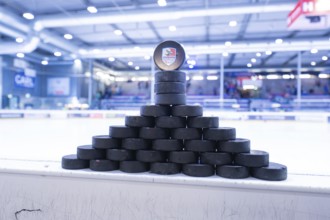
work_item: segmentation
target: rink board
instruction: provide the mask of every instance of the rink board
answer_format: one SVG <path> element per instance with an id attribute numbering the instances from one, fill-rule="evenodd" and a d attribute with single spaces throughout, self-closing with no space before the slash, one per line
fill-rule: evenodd
<path id="1" fill-rule="evenodd" d="M 91 219 L 142 219 L 146 220 L 163 219 L 190 219 L 194 220 L 207 219 L 295 219 L 299 220 L 310 219 L 330 219 L 330 177 L 316 176 L 290 175 L 286 181 L 278 182 L 263 181 L 250 178 L 242 180 L 228 180 L 220 177 L 200 178 L 188 177 L 181 174 L 170 176 L 162 176 L 145 173 L 139 174 L 126 174 L 119 171 L 111 172 L 93 172 L 86 170 L 75 171 L 61 170 L 59 162 L 39 162 L 3 160 L 0 170 L 0 186 L 2 190 L 0 212 L 0 219 L 23 219 L 27 220 L 74 219 L 84 220 Z"/>

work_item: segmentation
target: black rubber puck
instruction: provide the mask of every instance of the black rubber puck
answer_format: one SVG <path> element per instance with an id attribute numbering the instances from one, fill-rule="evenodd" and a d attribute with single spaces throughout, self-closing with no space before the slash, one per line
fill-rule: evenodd
<path id="1" fill-rule="evenodd" d="M 246 178 L 250 176 L 249 168 L 243 166 L 235 165 L 224 165 L 222 166 L 217 166 L 216 169 L 216 173 L 217 175 L 225 178 L 234 179 L 239 179 Z"/>
<path id="2" fill-rule="evenodd" d="M 218 128 L 219 126 L 219 118 L 217 117 L 207 117 L 200 116 L 196 117 L 188 117 L 187 122 L 187 127 L 198 128 Z"/>
<path id="3" fill-rule="evenodd" d="M 78 155 L 72 154 L 71 155 L 67 155 L 62 157 L 61 165 L 63 169 L 81 169 L 88 168 L 89 166 L 89 160 L 78 159 L 77 156 Z"/>
<path id="4" fill-rule="evenodd" d="M 135 157 L 134 152 L 130 150 L 120 149 L 111 149 L 107 150 L 106 158 L 110 160 L 117 161 L 133 160 Z"/>
<path id="5" fill-rule="evenodd" d="M 264 180 L 275 181 L 279 181 L 286 180 L 287 178 L 287 167 L 284 165 L 276 163 L 270 162 L 268 166 L 266 167 L 255 168 L 251 168 L 251 175 L 256 178 Z"/>
<path id="6" fill-rule="evenodd" d="M 141 106 L 140 110 L 140 114 L 143 116 L 150 116 L 155 117 L 166 116 L 170 116 L 171 112 L 171 107 L 169 106 L 151 105 L 148 105 L 146 106 Z"/>
<path id="7" fill-rule="evenodd" d="M 185 52 L 182 46 L 177 42 L 169 40 L 170 41 L 165 41 L 161 43 L 156 47 L 153 55 L 154 61 L 157 67 L 162 70 L 176 70 L 180 68 L 184 62 L 185 60 Z"/>
<path id="8" fill-rule="evenodd" d="M 147 139 L 165 139 L 169 138 L 169 131 L 166 129 L 162 128 L 158 128 L 152 127 L 154 128 L 148 127 L 142 127 L 140 130 L 140 134 L 138 135 L 142 138 Z"/>
<path id="9" fill-rule="evenodd" d="M 225 127 L 221 127 L 219 128 L 207 128 L 203 130 L 203 138 L 209 140 L 222 141 L 235 139 L 236 137 L 236 132 L 235 128 Z"/>
<path id="10" fill-rule="evenodd" d="M 125 125 L 129 127 L 153 127 L 155 123 L 154 121 L 154 117 L 138 116 L 126 116 L 125 119 Z"/>
<path id="11" fill-rule="evenodd" d="M 202 116 L 203 114 L 203 110 L 202 106 L 196 105 L 177 105 L 172 107 L 172 115 L 174 116 L 189 117 L 193 117 Z"/>
<path id="12" fill-rule="evenodd" d="M 203 152 L 205 153 L 201 153 L 200 158 L 201 163 L 204 164 L 219 165 L 223 165 L 232 164 L 232 155 L 228 153 L 216 152 Z"/>
<path id="13" fill-rule="evenodd" d="M 246 153 L 250 152 L 250 140 L 241 138 L 237 138 L 237 139 L 225 141 L 220 141 L 218 145 L 218 151 L 226 152 L 231 153 Z"/>
<path id="14" fill-rule="evenodd" d="M 155 97 L 155 104 L 162 105 L 182 105 L 186 104 L 186 94 L 156 94 Z"/>
<path id="15" fill-rule="evenodd" d="M 124 161 L 120 162 L 120 168 L 119 168 L 122 172 L 131 173 L 136 173 L 147 172 L 149 169 L 149 165 L 146 163 L 138 161 Z"/>
<path id="16" fill-rule="evenodd" d="M 186 126 L 186 118 L 184 117 L 180 117 L 164 116 L 160 116 L 162 117 L 158 117 L 155 119 L 155 123 L 156 127 L 165 128 L 185 128 Z"/>
<path id="17" fill-rule="evenodd" d="M 263 167 L 268 166 L 269 162 L 269 155 L 267 152 L 263 151 L 256 150 L 252 150 L 248 153 L 240 153 L 235 155 L 234 162 L 235 164 L 250 167 Z"/>
<path id="18" fill-rule="evenodd" d="M 162 71 L 160 72 L 156 72 L 155 75 L 155 83 L 170 82 L 176 82 L 185 83 L 186 81 L 186 76 L 185 72 L 177 71 Z"/>
<path id="19" fill-rule="evenodd" d="M 185 150 L 189 151 L 198 152 L 210 152 L 215 151 L 216 143 L 216 142 L 208 140 L 187 140 L 184 142 L 184 146 Z"/>
<path id="20" fill-rule="evenodd" d="M 107 135 L 99 135 L 97 136 L 93 136 L 92 139 L 92 144 L 93 148 L 100 149 L 107 149 L 120 148 L 120 139 L 113 138 Z"/>
<path id="21" fill-rule="evenodd" d="M 151 145 L 150 141 L 144 139 L 138 138 L 127 138 L 122 140 L 122 147 L 123 149 L 132 150 L 139 150 L 150 149 Z"/>
<path id="22" fill-rule="evenodd" d="M 118 170 L 119 166 L 118 162 L 107 160 L 90 160 L 90 169 L 94 171 L 109 171 Z"/>
<path id="23" fill-rule="evenodd" d="M 193 128 L 176 128 L 171 130 L 171 136 L 173 139 L 177 139 L 192 140 L 201 139 L 202 135 L 201 129 Z"/>
<path id="24" fill-rule="evenodd" d="M 214 175 L 215 172 L 214 167 L 214 166 L 206 164 L 184 164 L 182 169 L 182 173 L 183 173 L 186 175 L 196 177 L 208 177 Z"/>
<path id="25" fill-rule="evenodd" d="M 157 139 L 152 142 L 152 149 L 162 151 L 179 151 L 183 149 L 183 142 L 182 140 L 170 139 Z"/>
<path id="26" fill-rule="evenodd" d="M 158 151 L 152 150 L 140 150 L 136 152 L 136 160 L 143 162 L 153 163 L 154 162 L 162 162 L 166 160 L 166 156 L 165 152 Z"/>
<path id="27" fill-rule="evenodd" d="M 156 83 L 154 88 L 154 92 L 157 94 L 182 94 L 186 93 L 186 87 L 185 83 L 175 82 L 162 82 L 160 83 Z"/>
<path id="28" fill-rule="evenodd" d="M 150 167 L 150 172 L 162 175 L 167 175 L 176 174 L 181 172 L 181 165 L 174 163 L 167 163 L 155 162 L 157 163 L 152 163 Z"/>
<path id="29" fill-rule="evenodd" d="M 115 138 L 134 138 L 138 137 L 138 135 L 139 129 L 137 128 L 122 126 L 110 126 L 109 129 L 109 136 Z"/>
<path id="30" fill-rule="evenodd" d="M 82 145 L 77 147 L 77 157 L 80 159 L 88 160 L 99 159 L 104 159 L 106 154 L 106 151 L 102 149 L 96 149 L 91 146 L 93 145 Z"/>
<path id="31" fill-rule="evenodd" d="M 182 164 L 196 163 L 197 161 L 197 154 L 193 152 L 189 151 L 173 151 L 169 153 L 169 162 L 177 163 Z"/>

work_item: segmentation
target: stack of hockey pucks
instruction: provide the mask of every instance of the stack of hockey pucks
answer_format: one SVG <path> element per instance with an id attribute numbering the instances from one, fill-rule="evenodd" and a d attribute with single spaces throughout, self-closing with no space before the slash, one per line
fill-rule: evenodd
<path id="1" fill-rule="evenodd" d="M 109 135 L 92 136 L 92 145 L 79 146 L 76 155 L 70 155 L 62 157 L 62 168 L 67 169 L 80 169 L 89 168 L 95 171 L 105 171 L 120 170 L 127 173 L 137 173 L 149 171 L 156 174 L 166 175 L 182 173 L 189 176 L 202 177 L 217 175 L 225 178 L 236 179 L 246 178 L 250 176 L 266 180 L 278 181 L 287 179 L 287 167 L 280 164 L 269 162 L 269 153 L 250 149 L 250 140 L 236 137 L 236 128 L 224 127 L 219 127 L 219 117 L 203 117 L 203 107 L 196 105 L 186 105 L 185 83 L 186 77 L 185 73 L 178 70 L 185 60 L 185 54 L 181 45 L 173 41 L 165 41 L 156 47 L 154 55 L 155 64 L 162 70 L 155 74 L 155 105 L 142 106 L 140 110 L 140 116 L 125 116 L 125 126 L 110 126 Z"/>

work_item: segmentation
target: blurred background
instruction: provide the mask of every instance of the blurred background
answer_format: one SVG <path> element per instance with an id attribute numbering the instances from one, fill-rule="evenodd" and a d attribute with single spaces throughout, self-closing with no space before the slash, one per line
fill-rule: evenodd
<path id="1" fill-rule="evenodd" d="M 41 0 L 0 0 L 0 108 L 5 110 L 14 109 L 87 109 L 98 110 L 121 109 L 136 109 L 140 106 L 153 103 L 153 75 L 157 70 L 152 59 L 154 48 L 163 40 L 174 40 L 180 42 L 185 48 L 187 58 L 181 70 L 187 73 L 187 84 L 188 104 L 201 104 L 206 108 L 230 111 L 330 111 L 330 105 L 330 52 L 330 3 L 326 0 L 225 0 L 221 1 L 211 0 L 81 0 L 66 1 L 62 0 L 45 1 Z"/>

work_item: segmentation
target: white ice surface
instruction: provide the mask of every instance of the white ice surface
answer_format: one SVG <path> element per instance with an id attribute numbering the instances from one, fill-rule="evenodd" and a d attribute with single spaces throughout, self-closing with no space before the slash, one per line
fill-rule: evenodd
<path id="1" fill-rule="evenodd" d="M 235 127 L 237 132 L 237 137 L 247 138 L 251 140 L 252 145 L 252 149 L 269 151 L 270 155 L 270 160 L 287 165 L 289 173 L 294 174 L 323 175 L 330 176 L 330 162 L 329 158 L 330 150 L 330 124 L 324 123 L 285 121 L 221 121 L 219 126 L 226 126 Z M 4 119 L 0 120 L 0 159 L 17 160 L 50 161 L 60 161 L 63 155 L 74 154 L 78 145 L 91 144 L 92 136 L 97 135 L 108 134 L 109 125 L 124 125 L 124 118 L 117 119 Z"/>

